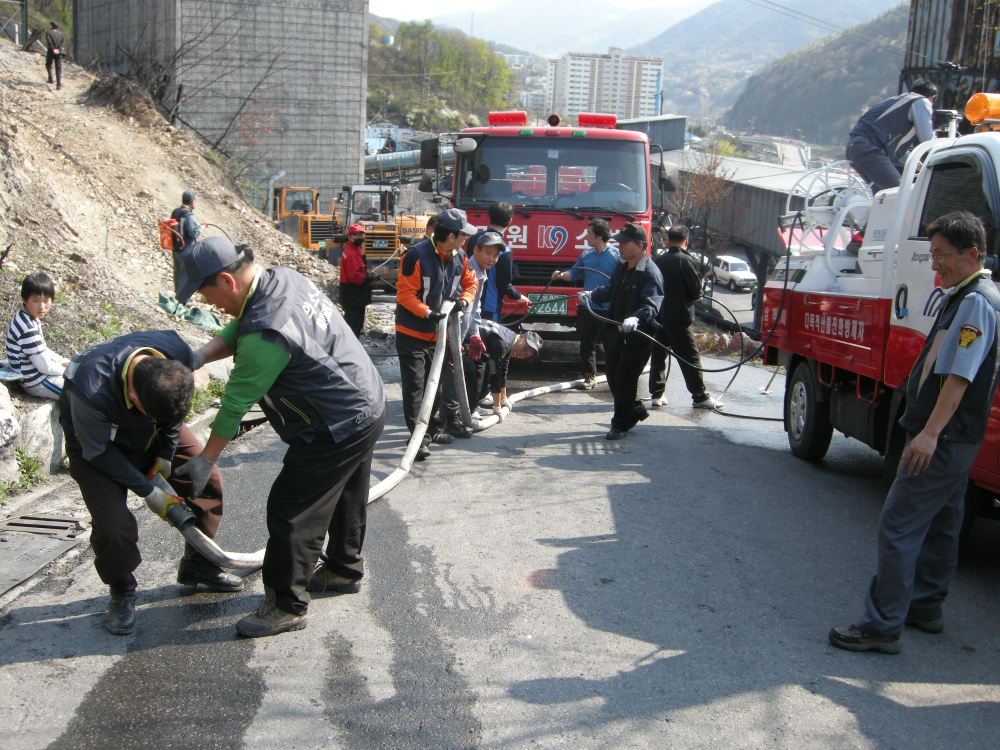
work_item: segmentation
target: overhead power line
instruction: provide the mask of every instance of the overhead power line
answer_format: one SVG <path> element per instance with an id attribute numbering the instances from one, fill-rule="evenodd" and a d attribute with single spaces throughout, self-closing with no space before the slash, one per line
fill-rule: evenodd
<path id="1" fill-rule="evenodd" d="M 750 3 L 817 27 L 827 31 L 846 35 L 888 52 L 902 56 L 906 56 L 906 50 L 899 47 L 861 33 L 849 28 L 843 27 L 831 22 L 794 9 L 771 0 L 746 0 Z M 914 52 L 918 56 L 923 57 L 934 63 L 944 63 L 925 54 Z"/>

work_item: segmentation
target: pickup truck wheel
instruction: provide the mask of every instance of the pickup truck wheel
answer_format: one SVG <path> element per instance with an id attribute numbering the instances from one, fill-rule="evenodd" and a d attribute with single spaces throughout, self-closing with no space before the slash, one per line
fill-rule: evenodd
<path id="1" fill-rule="evenodd" d="M 731 279 L 729 283 L 729 289 L 734 292 L 738 291 L 737 290 L 737 285 L 735 281 Z"/>
<path id="2" fill-rule="evenodd" d="M 785 407 L 788 429 L 788 437 L 791 450 L 797 457 L 810 461 L 819 461 L 824 457 L 828 450 L 832 438 L 833 430 L 830 419 L 828 404 L 819 402 L 817 394 L 818 388 L 808 362 L 802 362 L 795 369 L 787 391 Z"/>

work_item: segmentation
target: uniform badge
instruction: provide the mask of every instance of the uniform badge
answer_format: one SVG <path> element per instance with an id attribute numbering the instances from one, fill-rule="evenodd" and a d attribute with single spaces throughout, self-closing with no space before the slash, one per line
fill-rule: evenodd
<path id="1" fill-rule="evenodd" d="M 974 326 L 969 324 L 965 324 L 960 328 L 958 346 L 962 348 L 968 349 L 976 340 L 982 336 L 982 332 Z"/>

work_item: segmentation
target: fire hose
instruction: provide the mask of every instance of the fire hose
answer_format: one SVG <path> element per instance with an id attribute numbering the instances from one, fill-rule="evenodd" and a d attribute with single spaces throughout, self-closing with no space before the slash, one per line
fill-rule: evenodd
<path id="1" fill-rule="evenodd" d="M 445 359 L 447 348 L 451 348 L 455 386 L 463 423 L 468 428 L 478 432 L 493 426 L 509 413 L 508 407 L 501 407 L 501 416 L 494 414 L 482 419 L 473 416 L 468 399 L 462 362 L 462 348 L 460 332 L 460 310 L 455 310 L 455 301 L 443 301 L 440 310 L 446 316 L 438 321 L 436 346 L 417 422 L 398 467 L 369 490 L 368 504 L 375 502 L 397 486 L 408 475 L 427 430 Z M 224 550 L 196 526 L 196 517 L 188 505 L 174 496 L 161 506 L 153 498 L 155 494 L 145 499 L 150 510 L 176 528 L 194 548 L 216 566 L 230 569 L 253 571 L 262 567 L 265 549 L 250 553 L 235 553 Z M 731 386 L 741 366 L 758 354 L 774 333 L 785 299 L 788 281 L 788 262 L 786 258 L 785 283 L 774 324 L 766 337 L 754 352 L 734 365 L 718 369 L 707 369 L 684 363 L 703 372 L 720 372 L 736 370 L 726 390 Z M 585 381 L 578 379 L 534 388 L 508 396 L 510 404 L 541 395 L 580 388 Z M 717 413 L 727 416 L 765 421 L 783 421 L 782 419 L 735 414 L 714 409 Z M 582 306 L 597 319 L 618 327 L 620 323 L 594 313 L 587 300 Z M 681 361 L 671 349 L 642 331 L 636 331 Z M 731 316 L 736 317 L 725 305 L 719 303 Z M 595 382 L 606 382 L 606 376 L 600 376 Z"/>

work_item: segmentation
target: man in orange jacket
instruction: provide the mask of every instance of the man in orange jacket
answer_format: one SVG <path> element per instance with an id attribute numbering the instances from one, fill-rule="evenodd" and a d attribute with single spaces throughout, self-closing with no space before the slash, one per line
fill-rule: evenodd
<path id="1" fill-rule="evenodd" d="M 371 283 L 375 274 L 368 274 L 364 252 L 364 227 L 360 224 L 354 224 L 348 228 L 348 242 L 345 246 L 340 265 L 340 302 L 344 312 L 344 320 L 359 339 L 363 329 L 367 305 L 372 303 Z"/>
<path id="2" fill-rule="evenodd" d="M 400 367 L 404 416 L 408 430 L 413 432 L 423 399 L 437 338 L 437 324 L 445 315 L 439 310 L 443 301 L 455 300 L 459 309 L 464 309 L 473 301 L 479 284 L 462 247 L 468 236 L 476 231 L 468 222 L 464 210 L 448 209 L 440 213 L 431 239 L 424 239 L 410 247 L 404 257 L 398 275 L 395 319 L 396 346 Z M 424 460 L 431 454 L 427 447 L 430 442 L 449 443 L 454 439 L 441 430 L 441 421 L 437 418 L 438 398 L 435 394 L 435 402 L 427 432 L 416 459 Z"/>

